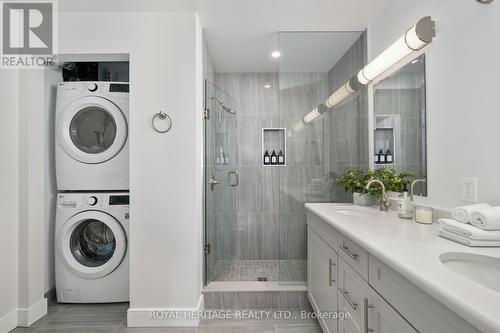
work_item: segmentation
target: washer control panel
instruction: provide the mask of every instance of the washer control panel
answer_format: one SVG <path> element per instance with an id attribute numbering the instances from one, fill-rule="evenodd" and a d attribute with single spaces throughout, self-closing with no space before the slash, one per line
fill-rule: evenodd
<path id="1" fill-rule="evenodd" d="M 73 209 L 114 207 L 129 207 L 129 193 L 59 193 L 57 199 L 57 205 L 58 209 Z"/>

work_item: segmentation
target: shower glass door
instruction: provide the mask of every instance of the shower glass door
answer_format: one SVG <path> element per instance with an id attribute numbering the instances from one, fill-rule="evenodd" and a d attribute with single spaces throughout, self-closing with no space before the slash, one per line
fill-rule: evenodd
<path id="1" fill-rule="evenodd" d="M 234 111 L 238 109 L 235 100 L 211 82 L 206 79 L 205 84 L 205 187 L 205 281 L 206 285 L 217 278 L 220 274 L 225 262 L 229 263 L 235 254 L 235 236 L 234 224 L 236 220 L 239 177 L 236 167 L 237 145 L 236 135 L 237 127 L 237 118 Z"/>

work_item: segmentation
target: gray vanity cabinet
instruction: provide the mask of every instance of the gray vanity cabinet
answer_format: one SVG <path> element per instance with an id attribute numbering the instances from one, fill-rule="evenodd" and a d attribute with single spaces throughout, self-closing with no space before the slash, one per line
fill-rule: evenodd
<path id="1" fill-rule="evenodd" d="M 310 301 L 316 311 L 327 312 L 337 312 L 337 254 L 320 237 L 314 230 L 308 229 L 308 252 L 310 255 L 310 259 L 308 262 L 308 292 Z M 328 318 L 320 319 L 321 325 L 324 331 L 330 333 L 337 333 L 337 320 Z"/>

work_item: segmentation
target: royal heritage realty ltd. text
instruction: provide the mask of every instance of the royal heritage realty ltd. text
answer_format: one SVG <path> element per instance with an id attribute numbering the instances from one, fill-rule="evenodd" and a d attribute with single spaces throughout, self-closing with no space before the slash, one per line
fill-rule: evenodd
<path id="1" fill-rule="evenodd" d="M 195 311 L 173 310 L 154 310 L 150 312 L 150 320 L 156 320 L 189 319 L 194 320 L 201 319 L 224 320 L 267 320 L 271 319 L 280 320 L 291 320 L 312 319 L 316 319 L 320 318 L 325 319 L 336 319 L 340 320 L 347 319 L 351 319 L 352 317 L 350 312 L 340 312 L 336 311 L 326 312 L 300 311 L 274 310 L 205 310 Z"/>

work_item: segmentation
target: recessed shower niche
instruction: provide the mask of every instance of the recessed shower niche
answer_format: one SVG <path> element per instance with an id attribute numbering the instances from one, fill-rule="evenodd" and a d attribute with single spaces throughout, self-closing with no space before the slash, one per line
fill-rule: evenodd
<path id="1" fill-rule="evenodd" d="M 263 166 L 286 166 L 286 128 L 262 128 L 262 160 Z"/>

